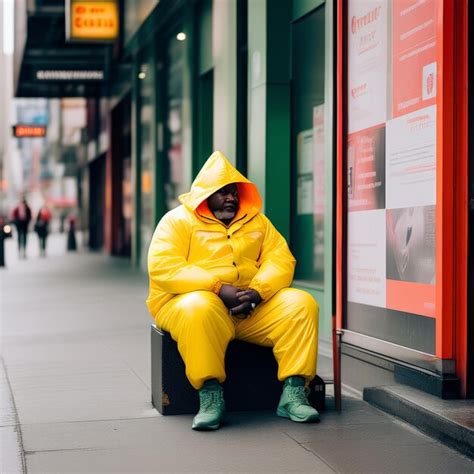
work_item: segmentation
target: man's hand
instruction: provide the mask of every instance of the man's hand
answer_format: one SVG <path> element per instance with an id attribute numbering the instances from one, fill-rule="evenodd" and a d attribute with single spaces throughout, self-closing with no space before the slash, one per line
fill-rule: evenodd
<path id="1" fill-rule="evenodd" d="M 231 309 L 231 308 L 235 307 L 240 304 L 240 302 L 236 294 L 242 290 L 232 285 L 224 284 L 221 288 L 218 295 L 221 299 L 227 308 Z"/>
<path id="2" fill-rule="evenodd" d="M 248 317 L 255 308 L 262 300 L 260 294 L 256 290 L 250 289 L 245 290 L 239 290 L 236 294 L 239 304 L 235 306 L 230 309 L 231 314 L 236 316 L 240 318 L 244 318 Z"/>

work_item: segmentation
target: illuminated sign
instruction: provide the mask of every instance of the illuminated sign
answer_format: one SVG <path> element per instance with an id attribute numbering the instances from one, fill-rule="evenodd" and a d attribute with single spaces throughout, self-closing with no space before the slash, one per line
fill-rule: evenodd
<path id="1" fill-rule="evenodd" d="M 105 0 L 101 1 L 89 0 L 68 0 L 66 11 L 66 38 L 70 41 L 99 42 L 117 40 L 119 33 L 119 8 L 117 0 Z"/>
<path id="2" fill-rule="evenodd" d="M 18 138 L 37 137 L 45 137 L 47 129 L 45 125 L 29 124 L 18 124 L 13 126 L 13 135 Z"/>
<path id="3" fill-rule="evenodd" d="M 36 80 L 45 81 L 100 81 L 104 80 L 104 70 L 85 70 L 63 69 L 55 69 L 51 70 L 36 70 L 35 75 Z"/>

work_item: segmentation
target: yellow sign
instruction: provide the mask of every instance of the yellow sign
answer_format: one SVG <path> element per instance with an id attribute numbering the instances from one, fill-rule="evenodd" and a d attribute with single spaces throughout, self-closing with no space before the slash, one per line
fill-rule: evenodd
<path id="1" fill-rule="evenodd" d="M 117 39 L 119 34 L 119 15 L 118 2 L 115 0 L 104 1 L 84 0 L 70 0 L 69 5 L 68 26 L 67 31 L 69 40 L 76 40 L 109 41 Z"/>

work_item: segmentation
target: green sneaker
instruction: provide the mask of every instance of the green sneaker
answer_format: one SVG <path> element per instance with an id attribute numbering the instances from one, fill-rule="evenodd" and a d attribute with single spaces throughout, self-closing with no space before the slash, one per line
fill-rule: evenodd
<path id="1" fill-rule="evenodd" d="M 293 421 L 298 422 L 310 422 L 319 421 L 319 412 L 309 404 L 306 391 L 304 385 L 305 382 L 303 377 L 294 376 L 286 379 L 284 383 L 283 391 L 281 396 L 276 414 L 281 417 L 289 418 Z"/>
<path id="2" fill-rule="evenodd" d="M 204 386 L 199 391 L 200 405 L 200 409 L 197 415 L 194 417 L 192 427 L 193 430 L 203 431 L 216 430 L 220 427 L 221 420 L 225 411 L 225 402 L 223 396 L 223 389 L 217 380 L 213 379 L 205 382 Z"/>

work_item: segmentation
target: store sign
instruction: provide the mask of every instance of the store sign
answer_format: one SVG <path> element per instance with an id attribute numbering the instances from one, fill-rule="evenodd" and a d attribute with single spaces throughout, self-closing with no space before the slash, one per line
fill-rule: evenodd
<path id="1" fill-rule="evenodd" d="M 44 70 L 35 70 L 35 79 L 41 81 L 78 81 L 82 82 L 97 81 L 101 81 L 105 79 L 104 70 L 98 69 L 83 70 L 75 69 L 50 69 Z"/>
<path id="2" fill-rule="evenodd" d="M 119 8 L 117 0 L 105 0 L 101 1 L 89 0 L 68 0 L 66 11 L 66 38 L 70 41 L 98 42 L 109 41 L 114 41 L 118 38 L 119 32 Z"/>
<path id="3" fill-rule="evenodd" d="M 13 126 L 13 133 L 14 137 L 21 138 L 26 138 L 45 137 L 46 135 L 47 128 L 45 125 L 29 124 L 18 124 Z"/>

